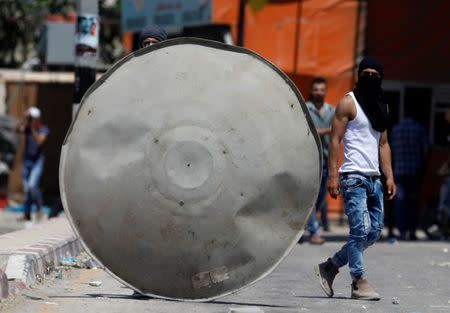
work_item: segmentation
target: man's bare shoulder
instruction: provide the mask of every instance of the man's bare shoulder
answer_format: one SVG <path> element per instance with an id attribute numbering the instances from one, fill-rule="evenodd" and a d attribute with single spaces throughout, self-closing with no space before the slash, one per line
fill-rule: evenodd
<path id="1" fill-rule="evenodd" d="M 336 114 L 342 117 L 346 117 L 350 120 L 354 119 L 356 115 L 356 107 L 353 98 L 348 94 L 342 98 L 338 104 L 336 108 Z"/>

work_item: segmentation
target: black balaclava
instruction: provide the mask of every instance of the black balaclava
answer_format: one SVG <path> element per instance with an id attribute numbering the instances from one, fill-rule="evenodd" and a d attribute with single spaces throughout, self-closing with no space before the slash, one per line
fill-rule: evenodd
<path id="1" fill-rule="evenodd" d="M 383 98 L 383 90 L 381 86 L 382 80 L 384 76 L 384 66 L 379 60 L 371 56 L 366 56 L 361 62 L 358 69 L 358 80 L 354 89 L 354 94 L 358 102 L 371 123 L 373 129 L 379 132 L 384 132 L 388 126 L 388 107 Z M 368 76 L 361 76 L 362 71 L 369 68 L 375 70 L 379 73 L 380 77 L 374 75 Z"/>
<path id="2" fill-rule="evenodd" d="M 153 25 L 145 28 L 144 28 L 140 34 L 139 39 L 139 46 L 143 48 L 143 40 L 146 38 L 150 37 L 155 38 L 159 42 L 163 41 L 167 39 L 167 35 L 166 31 L 158 26 L 154 25 Z"/>

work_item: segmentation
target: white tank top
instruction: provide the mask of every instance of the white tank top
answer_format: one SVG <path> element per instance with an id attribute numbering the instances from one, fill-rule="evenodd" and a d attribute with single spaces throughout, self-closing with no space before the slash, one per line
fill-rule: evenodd
<path id="1" fill-rule="evenodd" d="M 357 112 L 356 117 L 348 123 L 344 136 L 343 142 L 344 144 L 344 157 L 342 165 L 339 171 L 340 173 L 357 172 L 370 176 L 375 175 L 380 175 L 379 166 L 379 147 L 380 133 L 373 129 L 369 120 L 359 104 L 353 92 L 348 93 L 352 98 L 355 104 Z"/>

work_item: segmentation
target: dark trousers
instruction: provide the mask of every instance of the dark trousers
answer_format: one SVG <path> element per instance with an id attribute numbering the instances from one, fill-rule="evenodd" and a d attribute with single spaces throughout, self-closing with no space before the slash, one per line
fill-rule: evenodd
<path id="1" fill-rule="evenodd" d="M 328 173 L 328 161 L 327 157 L 324 156 L 323 167 L 322 177 L 319 196 L 318 197 L 316 205 L 317 210 L 321 209 L 320 210 L 321 214 L 321 219 L 322 227 L 327 228 L 328 228 L 329 224 L 328 219 L 328 208 L 326 200 L 327 190 L 326 183 L 327 185 Z"/>
<path id="2" fill-rule="evenodd" d="M 420 189 L 420 176 L 400 176 L 396 178 L 397 190 L 397 194 L 395 208 L 395 214 L 396 224 L 398 229 L 403 236 L 409 231 L 411 235 L 415 235 L 417 224 L 418 201 Z"/>
<path id="3" fill-rule="evenodd" d="M 324 155 L 323 160 L 323 167 L 322 178 L 319 193 L 315 205 L 311 214 L 308 222 L 307 229 L 310 234 L 310 236 L 314 236 L 318 234 L 319 226 L 316 215 L 317 211 L 321 210 L 321 218 L 323 227 L 327 227 L 328 225 L 327 208 L 326 204 L 324 204 L 326 197 L 327 190 L 326 185 L 328 174 L 327 159 Z"/>

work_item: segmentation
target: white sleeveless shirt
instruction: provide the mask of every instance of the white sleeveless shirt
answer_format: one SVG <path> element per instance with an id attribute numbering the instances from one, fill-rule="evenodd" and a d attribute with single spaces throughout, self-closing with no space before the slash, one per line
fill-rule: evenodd
<path id="1" fill-rule="evenodd" d="M 344 145 L 344 158 L 339 173 L 358 172 L 369 176 L 380 175 L 379 166 L 379 149 L 380 133 L 373 129 L 369 120 L 357 100 L 353 92 L 348 93 L 352 98 L 355 104 L 357 112 L 356 117 L 352 120 L 348 122 L 343 141 Z"/>

